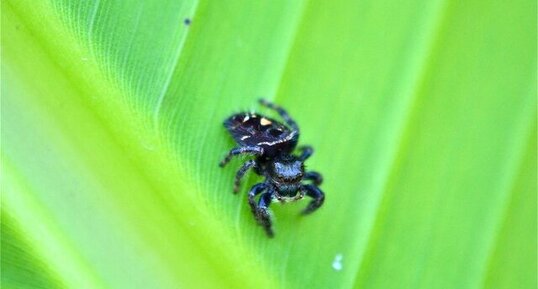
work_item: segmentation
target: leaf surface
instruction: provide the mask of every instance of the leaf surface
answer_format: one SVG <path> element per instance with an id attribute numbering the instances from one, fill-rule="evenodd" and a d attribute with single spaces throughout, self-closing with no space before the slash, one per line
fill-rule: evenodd
<path id="1" fill-rule="evenodd" d="M 19 1 L 2 1 L 2 253 L 2 285 L 8 288 L 343 288 L 483 288 L 536 288 L 536 2 L 521 0 L 510 3 L 409 1 L 404 4 L 384 1 L 246 1 Z M 273 204 L 276 238 L 269 240 L 252 217 L 243 193 L 260 178 L 250 176 L 239 196 L 231 194 L 237 160 L 222 170 L 216 164 L 234 144 L 220 123 L 231 113 L 247 109 L 272 114 L 255 103 L 261 96 L 285 106 L 301 127 L 301 143 L 313 145 L 316 154 L 305 164 L 324 175 L 325 205 L 311 217 L 297 217 L 307 200 L 283 206 Z"/>

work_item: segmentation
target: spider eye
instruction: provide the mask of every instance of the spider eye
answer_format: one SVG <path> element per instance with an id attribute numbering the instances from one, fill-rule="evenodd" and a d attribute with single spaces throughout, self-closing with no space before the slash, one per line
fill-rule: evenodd
<path id="1" fill-rule="evenodd" d="M 276 137 L 280 136 L 283 132 L 283 131 L 276 129 L 270 129 L 269 132 L 270 135 L 274 137 Z"/>

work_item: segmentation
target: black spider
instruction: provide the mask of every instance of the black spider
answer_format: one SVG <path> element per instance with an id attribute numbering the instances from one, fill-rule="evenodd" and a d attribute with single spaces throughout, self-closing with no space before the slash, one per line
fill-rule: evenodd
<path id="1" fill-rule="evenodd" d="M 293 154 L 299 138 L 299 127 L 284 109 L 261 98 L 260 104 L 277 111 L 284 120 L 288 127 L 273 119 L 254 113 L 236 113 L 224 121 L 225 126 L 239 146 L 231 150 L 225 158 L 219 163 L 222 168 L 235 156 L 244 154 L 255 155 L 255 159 L 248 160 L 238 171 L 235 178 L 234 193 L 238 192 L 241 179 L 251 167 L 259 175 L 265 177 L 265 181 L 254 185 L 248 193 L 248 201 L 258 223 L 263 226 L 268 236 L 273 237 L 273 233 L 269 211 L 269 205 L 274 199 L 281 202 L 294 201 L 301 199 L 306 195 L 313 199 L 303 211 L 303 215 L 311 213 L 320 207 L 324 201 L 324 194 L 318 187 L 322 182 L 322 176 L 315 171 L 305 172 L 304 167 L 304 161 L 312 155 L 313 149 L 309 146 L 300 147 L 301 154 L 297 156 Z M 302 184 L 303 180 L 310 180 L 313 184 Z M 256 204 L 255 197 L 262 194 Z"/>

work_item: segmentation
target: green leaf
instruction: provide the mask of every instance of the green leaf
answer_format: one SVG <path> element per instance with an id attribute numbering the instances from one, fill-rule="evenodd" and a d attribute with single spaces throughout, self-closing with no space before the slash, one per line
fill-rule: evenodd
<path id="1" fill-rule="evenodd" d="M 306 1 L 133 1 L 6 0 L 2 2 L 2 76 L 1 89 L 2 288 L 515 288 L 537 287 L 536 158 L 536 1 L 521 0 L 504 3 L 477 1 Z M 283 105 L 302 127 L 301 143 L 314 145 L 315 155 L 307 161 L 308 168 L 323 173 L 326 204 L 313 215 L 303 218 L 297 214 L 308 201 L 273 206 L 276 238 L 268 239 L 252 217 L 243 193 L 260 178 L 251 175 L 238 196 L 230 193 L 238 160 L 221 170 L 216 164 L 234 144 L 220 122 L 231 113 L 246 109 L 272 113 L 256 105 L 261 96 Z"/>

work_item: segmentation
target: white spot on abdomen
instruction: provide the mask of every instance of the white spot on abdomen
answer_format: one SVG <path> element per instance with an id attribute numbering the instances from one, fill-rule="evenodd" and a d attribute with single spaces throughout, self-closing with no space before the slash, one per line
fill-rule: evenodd
<path id="1" fill-rule="evenodd" d="M 260 124 L 263 126 L 271 125 L 272 123 L 271 121 L 264 117 L 263 116 L 260 120 Z"/>

